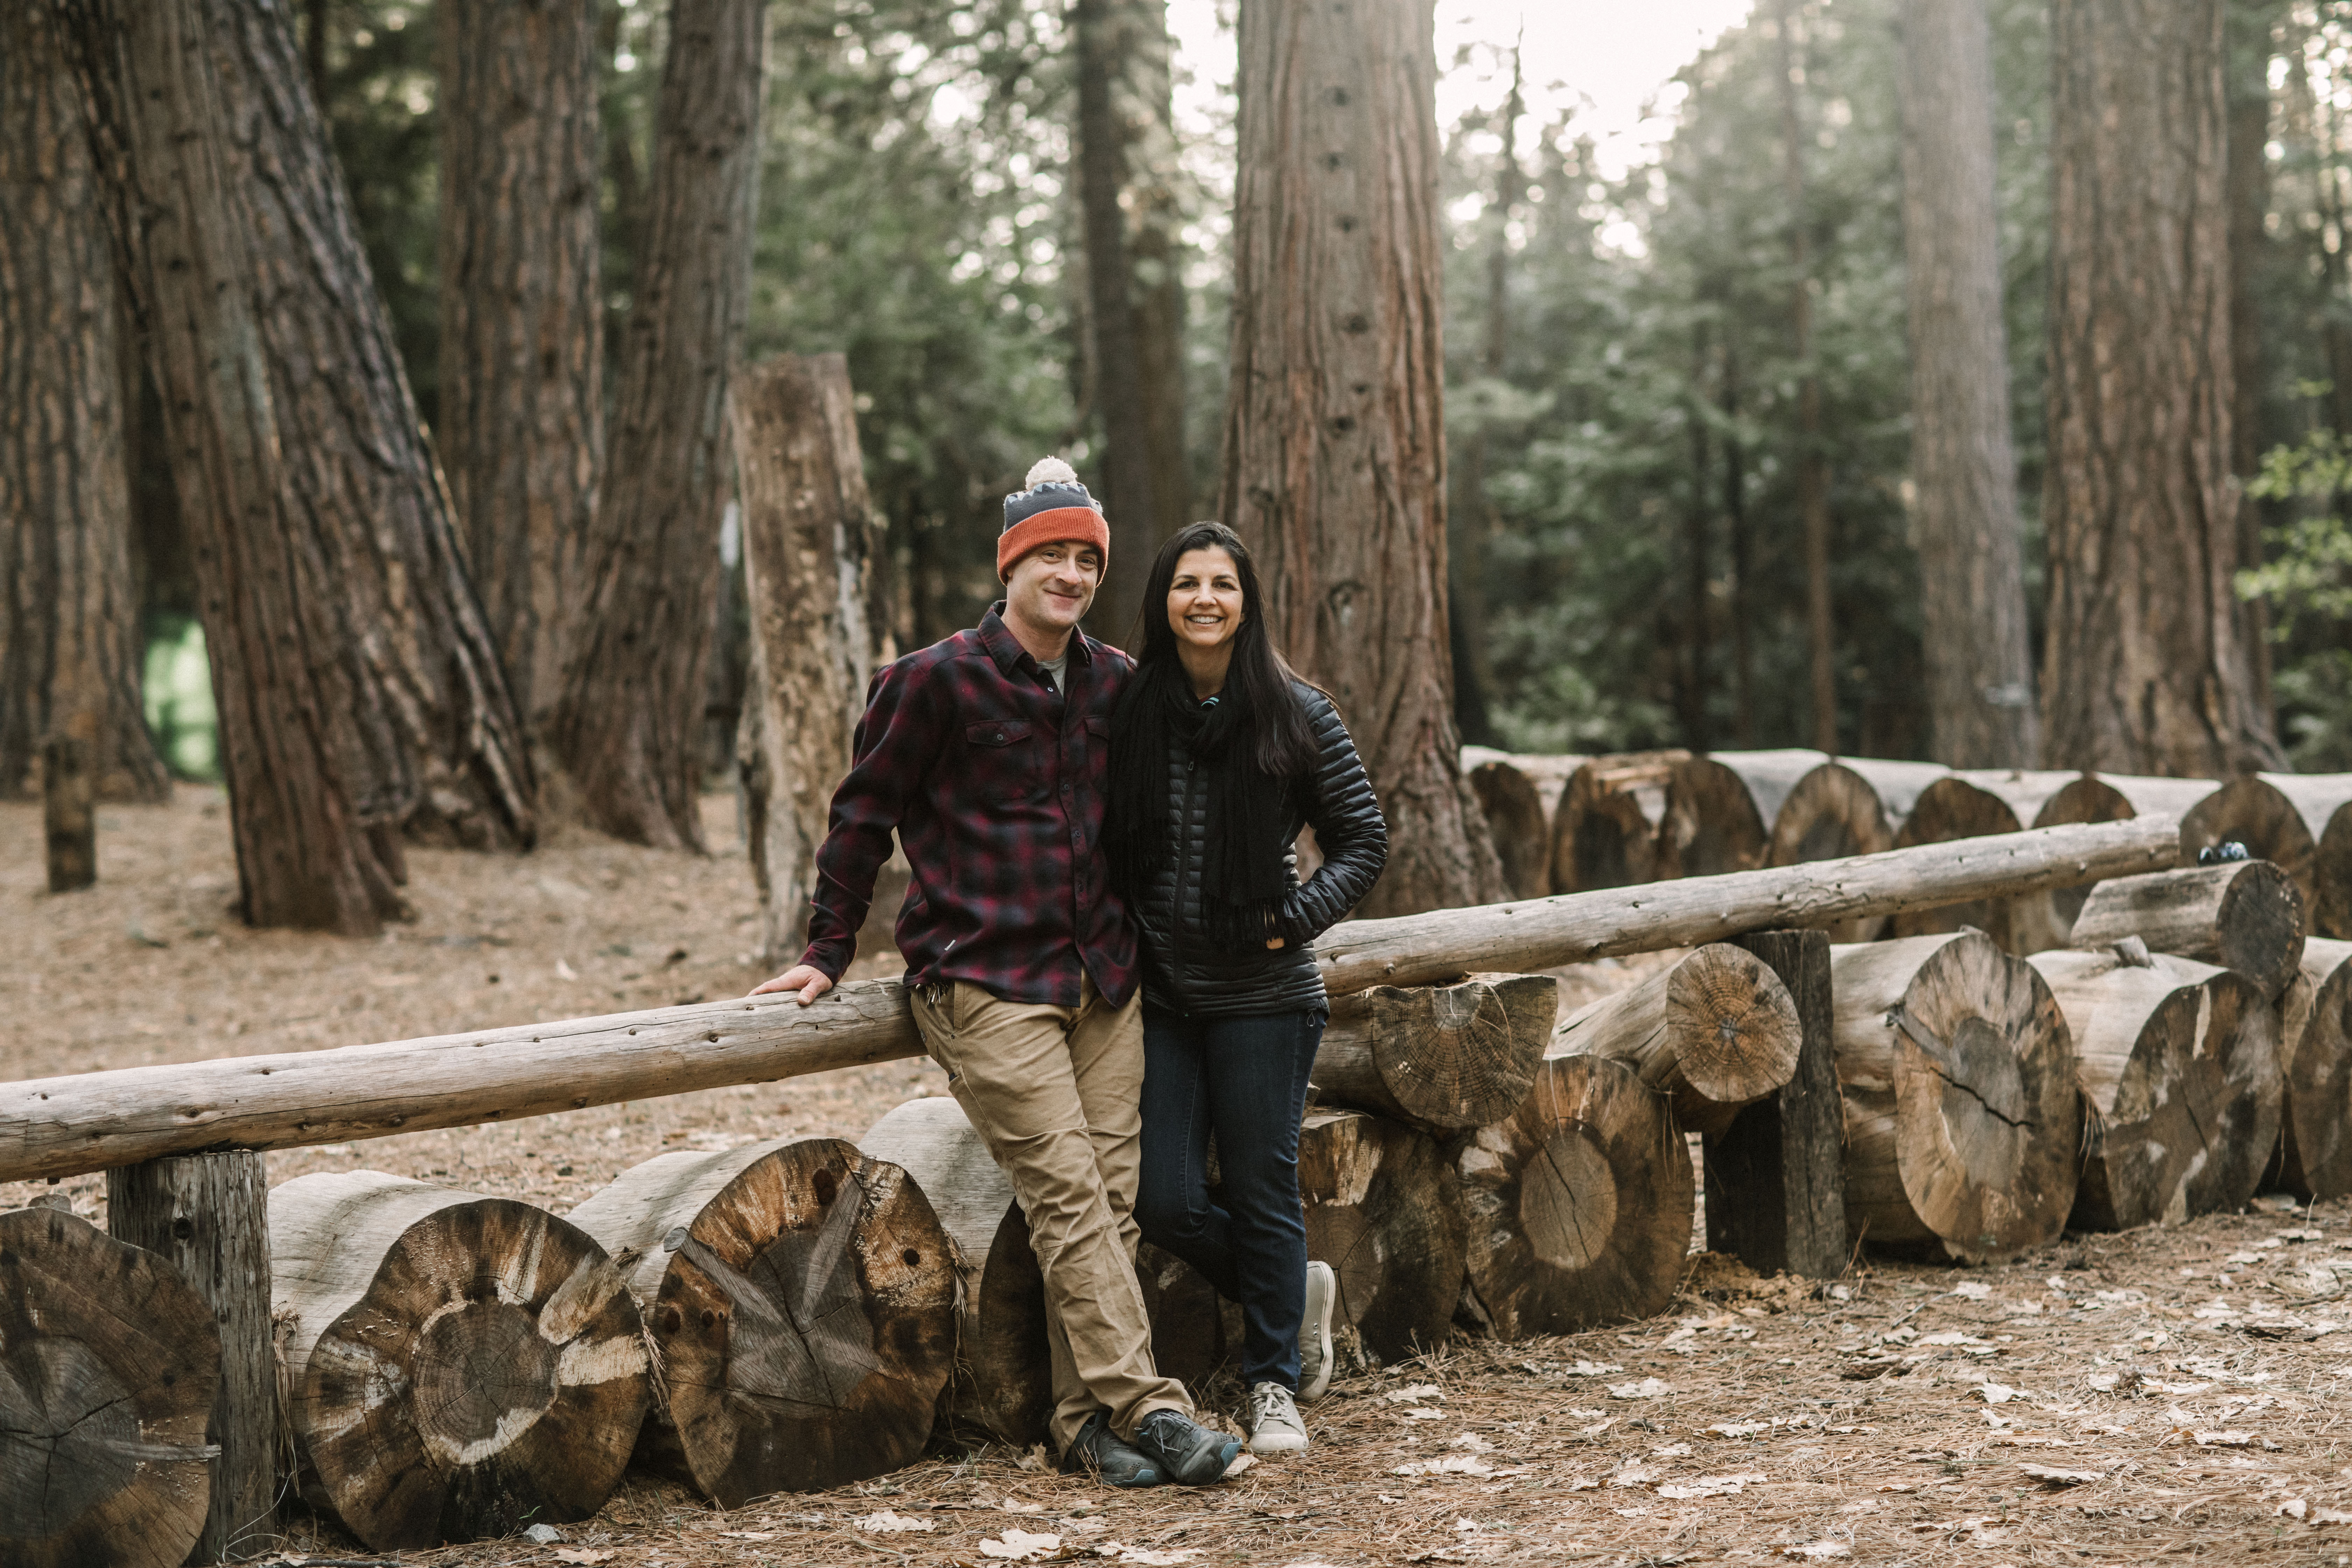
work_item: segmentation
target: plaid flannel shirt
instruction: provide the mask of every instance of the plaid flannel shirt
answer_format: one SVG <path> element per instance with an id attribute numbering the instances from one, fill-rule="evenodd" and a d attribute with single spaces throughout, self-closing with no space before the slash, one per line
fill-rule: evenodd
<path id="1" fill-rule="evenodd" d="M 1113 1005 L 1124 1005 L 1139 983 L 1138 935 L 1123 900 L 1110 889 L 1101 840 L 1111 709 L 1133 662 L 1118 650 L 1074 632 L 1060 694 L 1003 622 L 1001 603 L 978 626 L 895 662 L 875 675 L 854 741 L 854 762 L 832 799 L 828 836 L 819 850 L 806 963 L 836 981 L 849 963 L 895 829 L 913 873 L 895 932 L 910 986 L 968 980 L 1003 1000 L 1076 1007 L 1085 974 Z"/>

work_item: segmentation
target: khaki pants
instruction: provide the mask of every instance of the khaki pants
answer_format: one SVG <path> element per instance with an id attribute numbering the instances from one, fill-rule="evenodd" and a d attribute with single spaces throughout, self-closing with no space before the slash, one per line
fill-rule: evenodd
<path id="1" fill-rule="evenodd" d="M 922 988 L 913 994 L 912 1011 L 929 1057 L 949 1073 L 951 1091 L 1011 1184 L 1025 1216 L 1045 1281 L 1055 1407 L 1050 1428 L 1055 1447 L 1065 1451 L 1096 1407 L 1108 1408 L 1113 1431 L 1129 1438 L 1146 1414 L 1166 1408 L 1192 1413 L 1182 1384 L 1158 1373 L 1150 1351 L 1149 1321 L 1133 1264 L 1140 1235 L 1130 1215 L 1139 1171 L 1139 1098 L 1144 1068 L 1139 996 L 1122 1008 L 1109 1007 L 1088 979 L 1076 1009 L 1003 1001 L 968 981 Z"/>

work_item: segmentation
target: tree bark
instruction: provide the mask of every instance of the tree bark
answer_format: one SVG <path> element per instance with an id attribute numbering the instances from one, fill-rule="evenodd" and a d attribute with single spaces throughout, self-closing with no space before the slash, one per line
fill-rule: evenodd
<path id="1" fill-rule="evenodd" d="M 729 487 L 727 393 L 746 326 L 765 79 L 765 0 L 673 0 L 655 132 L 650 216 L 618 358 L 605 482 L 583 553 L 581 606 L 548 738 L 589 824 L 629 842 L 698 850 L 704 691 L 719 559 L 717 541 Z"/>
<path id="2" fill-rule="evenodd" d="M 97 796 L 116 801 L 167 800 L 170 780 L 143 723 L 140 610 L 131 573 L 117 268 L 110 248 L 105 200 L 58 19 L 46 4 L 11 5 L 0 19 L 0 796 L 25 793 L 45 742 L 58 736 L 80 747 Z"/>
<path id="3" fill-rule="evenodd" d="M 1459 773 L 1445 597 L 1444 453 L 1432 16 L 1428 0 L 1374 0 L 1338 8 L 1297 0 L 1246 0 L 1241 14 L 1233 353 L 1219 513 L 1254 543 L 1266 590 L 1270 631 L 1302 671 L 1331 690 L 1347 717 L 1391 826 L 1391 858 L 1363 911 L 1394 915 L 1499 899 L 1504 882 L 1475 797 Z"/>
<path id="4" fill-rule="evenodd" d="M 619 1481 L 651 1399 L 652 1381 L 642 1321 L 615 1260 L 583 1230 L 526 1203 L 457 1191 L 371 1171 L 302 1175 L 272 1190 L 268 1205 L 274 1317 L 285 1321 L 284 1366 L 306 1497 L 376 1552 L 509 1535 L 530 1522 L 572 1523 L 594 1516 Z"/>
<path id="5" fill-rule="evenodd" d="M 1984 0 L 1911 0 L 1902 14 L 1904 214 L 1911 367 L 1913 531 L 1919 556 L 1927 703 L 1935 759 L 1955 768 L 2032 768 L 2040 750 L 2024 590 L 1997 229 L 1990 27 Z"/>
<path id="6" fill-rule="evenodd" d="M 1720 1137 L 1741 1110 L 1788 1084 L 1797 1068 L 1802 1025 L 1789 992 L 1766 963 L 1734 944 L 1716 943 L 1705 945 L 1625 991 L 1596 1000 L 1560 1024 L 1551 1051 L 1611 1057 L 1633 1068 L 1644 1084 L 1666 1097 L 1679 1129 Z"/>
<path id="7" fill-rule="evenodd" d="M 2043 508 L 2050 579 L 2043 689 L 2044 752 L 2067 767 L 2215 778 L 2281 763 L 2272 714 L 2262 700 L 2251 630 L 2231 580 L 2239 560 L 2238 489 L 2230 474 L 2232 418 L 2221 0 L 2056 0 L 2052 12 L 2053 203 L 2049 322 L 2049 456 Z"/>
<path id="8" fill-rule="evenodd" d="M 204 1301 L 219 1329 L 221 1381 L 206 1436 L 222 1450 L 212 1467 L 209 1509 L 194 1558 L 209 1563 L 260 1555 L 274 1540 L 278 1456 L 287 1442 L 271 1319 L 271 1279 L 263 1156 L 249 1152 L 224 1152 L 165 1159 L 112 1170 L 107 1173 L 107 1220 L 111 1236 L 171 1261 Z"/>
<path id="9" fill-rule="evenodd" d="M 517 708 L 534 728 L 556 693 L 583 542 L 595 509 L 604 450 L 597 6 L 534 0 L 460 0 L 435 10 L 439 83 L 439 400 L 436 422 L 452 503 L 462 528 L 471 574 L 501 650 Z"/>
<path id="10" fill-rule="evenodd" d="M 751 862 L 761 901 L 764 960 L 780 968 L 805 948 L 818 848 L 826 832 L 832 792 L 850 765 L 852 738 L 879 651 L 868 566 L 879 551 L 877 521 L 866 492 L 845 358 L 833 353 L 786 358 L 738 373 L 732 395 L 734 453 L 740 479 L 746 590 L 751 608 L 751 676 L 738 746 Z"/>
<path id="11" fill-rule="evenodd" d="M 1537 1065 L 1549 1048 L 1557 1009 L 1558 980 L 1547 975 L 1486 974 L 1435 987 L 1380 987 L 1335 998 L 1311 1074 L 1319 1100 L 1370 1110 L 1442 1136 L 1506 1117 L 1527 1094 Z"/>
<path id="12" fill-rule="evenodd" d="M 2069 945 L 2083 950 L 2105 949 L 2137 936 L 2147 951 L 2214 963 L 2245 978 L 2267 1001 L 2278 998 L 2296 975 L 2305 944 L 2301 896 L 2282 868 L 2266 861 L 2250 860 L 2110 879 L 2094 889 L 2072 927 Z"/>
<path id="13" fill-rule="evenodd" d="M 1801 66 L 1795 36 L 1802 0 L 1780 0 L 1776 23 L 1785 192 L 1792 281 L 1791 306 L 1792 353 L 1798 374 L 1798 446 L 1794 465 L 1798 505 L 1803 530 L 1811 700 L 1814 746 L 1832 754 L 1840 751 L 1834 666 L 1833 609 L 1830 578 L 1831 526 L 1827 499 L 1828 479 L 1819 374 L 1812 363 L 1812 288 L 1810 223 L 1803 152 L 1805 141 L 1798 86 Z"/>
<path id="14" fill-rule="evenodd" d="M 1546 1058 L 1532 1093 L 1514 1115 L 1460 1140 L 1448 1151 L 1461 1186 L 1466 1241 L 1467 1308 L 1491 1334 L 1505 1341 L 1580 1331 L 1654 1315 L 1667 1307 L 1680 1280 L 1692 1227 L 1696 1184 L 1687 1143 L 1672 1121 L 1664 1097 L 1643 1083 L 1631 1067 L 1604 1058 L 1567 1054 Z"/>
<path id="15" fill-rule="evenodd" d="M 2232 386 L 2231 472 L 2242 483 L 2257 475 L 2266 447 L 2263 414 L 2267 360 L 2261 304 L 2265 289 L 2277 287 L 2271 269 L 2272 243 L 2266 228 L 2272 192 L 2268 158 L 2272 99 L 2269 73 L 2273 52 L 2273 24 L 2286 12 L 2281 0 L 2231 0 L 2225 16 L 2231 340 Z M 2266 712 L 2273 709 L 2268 603 L 2259 598 L 2243 603 L 2260 708 Z M 2241 491 L 2237 520 L 2237 565 L 2243 571 L 2262 565 L 2263 507 Z"/>
<path id="16" fill-rule="evenodd" d="M 1077 152 L 1096 405 L 1104 440 L 1105 510 L 1113 533 L 1097 621 L 1107 640 L 1125 647 L 1137 616 L 1150 566 L 1160 544 L 1187 521 L 1189 493 L 1182 452 L 1181 286 L 1171 183 L 1175 153 L 1165 0 L 1077 0 L 1071 12 L 1078 100 Z"/>
<path id="17" fill-rule="evenodd" d="M 1054 1405 L 1045 1286 L 1023 1213 L 1011 1184 L 955 1099 L 940 1095 L 908 1100 L 886 1114 L 857 1141 L 861 1152 L 899 1167 L 928 1201 L 955 1247 L 957 1333 L 954 1371 L 940 1407 L 949 1431 L 1022 1448 L 1047 1440 Z"/>
<path id="18" fill-rule="evenodd" d="M 7 1345 L 11 1376 L 0 1377 L 0 1559 L 14 1568 L 179 1568 L 203 1534 L 210 1497 L 207 1473 L 218 1452 L 205 1438 L 220 1379 L 220 1336 L 208 1304 L 165 1258 L 119 1241 L 58 1207 L 37 1205 L 0 1215 L 0 1342 Z"/>
<path id="19" fill-rule="evenodd" d="M 1970 1262 L 2015 1258 L 2057 1239 L 2074 1202 L 2081 1111 L 2067 1026 L 2050 987 L 2025 961 L 2004 954 L 1980 931 L 1832 949 L 1838 1077 L 1847 1109 L 1846 1211 L 1854 1236 L 1876 1243 L 1921 1246 Z"/>
<path id="20" fill-rule="evenodd" d="M 630 1264 L 627 1276 L 664 1367 L 665 1394 L 646 1443 L 656 1460 L 728 1510 L 778 1490 L 821 1490 L 898 1469 L 919 1456 L 955 1355 L 955 1249 L 922 1192 L 897 1166 L 866 1157 L 844 1140 L 765 1142 L 716 1153 L 666 1153 L 633 1168 L 572 1212 L 572 1222 Z"/>

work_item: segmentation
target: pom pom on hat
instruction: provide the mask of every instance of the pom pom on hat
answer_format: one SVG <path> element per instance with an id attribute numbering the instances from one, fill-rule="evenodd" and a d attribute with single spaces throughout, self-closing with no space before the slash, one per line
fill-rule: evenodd
<path id="1" fill-rule="evenodd" d="M 1027 473 L 1024 489 L 1004 498 L 1004 525 L 997 551 L 1000 582 L 1009 577 L 1011 566 L 1023 556 L 1045 544 L 1067 540 L 1093 544 L 1107 563 L 1109 533 L 1098 506 L 1066 460 L 1050 456 L 1040 459 Z"/>

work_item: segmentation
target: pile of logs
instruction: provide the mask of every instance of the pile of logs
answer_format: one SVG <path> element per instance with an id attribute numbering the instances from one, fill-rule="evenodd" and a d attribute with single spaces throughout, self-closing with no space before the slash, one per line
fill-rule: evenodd
<path id="1" fill-rule="evenodd" d="M 1316 955 L 1334 994 L 1297 1151 L 1309 1253 L 1335 1268 L 1339 1334 L 1351 1355 L 1393 1360 L 1467 1324 L 1503 1339 L 1574 1331 L 1661 1312 L 1682 1279 L 1697 1194 L 1688 1139 L 1700 1141 L 1709 1244 L 1763 1269 L 1834 1278 L 1859 1244 L 1966 1261 L 2017 1258 L 2074 1228 L 2121 1228 L 2239 1206 L 2267 1179 L 2308 1197 L 2352 1192 L 2352 942 L 2309 939 L 2294 872 L 2261 860 L 2170 870 L 2184 829 L 2168 816 L 1997 837 L 1975 830 L 2059 808 L 2113 811 L 2081 778 L 1914 773 L 1777 752 L 1718 759 L 1663 754 L 1564 770 L 1553 809 L 1580 876 L 1649 835 L 1651 862 L 1686 869 L 1664 884 L 1339 927 Z M 631 1464 L 678 1479 L 719 1504 L 867 1479 L 911 1462 L 938 1434 L 1024 1446 L 1045 1438 L 1051 1403 L 1046 1303 L 1024 1216 L 982 1140 L 950 1098 L 901 1104 L 862 1135 L 661 1155 L 625 1173 L 569 1214 L 368 1172 L 299 1178 L 263 1195 L 259 1148 L 482 1120 L 699 1083 L 748 1080 L 914 1053 L 898 988 L 865 982 L 806 1010 L 766 998 L 415 1042 L 9 1085 L 0 1107 L 0 1177 L 110 1167 L 110 1237 L 51 1207 L 0 1215 L 0 1443 L 39 1453 L 41 1465 L 0 1464 L 0 1560 L 169 1563 L 268 1531 L 281 1356 L 294 1483 L 372 1552 L 480 1538 L 593 1515 Z M 1240 1318 L 1188 1265 L 1146 1246 L 1138 1260 L 1162 1367 L 1199 1384 L 1236 1361 Z M 1553 974 L 1469 972 L 1673 949 L 1636 984 L 1561 1017 Z M 2073 944 L 2016 956 L 1992 927 L 2071 884 L 2092 884 L 2066 922 Z M 1828 842 L 1894 845 L 1822 867 L 1801 859 Z M 1685 868 L 1716 856 L 1748 868 L 1700 882 Z M 1708 819 L 1734 784 L 1754 818 Z M 1965 903 L 1990 923 L 1935 929 Z"/>

